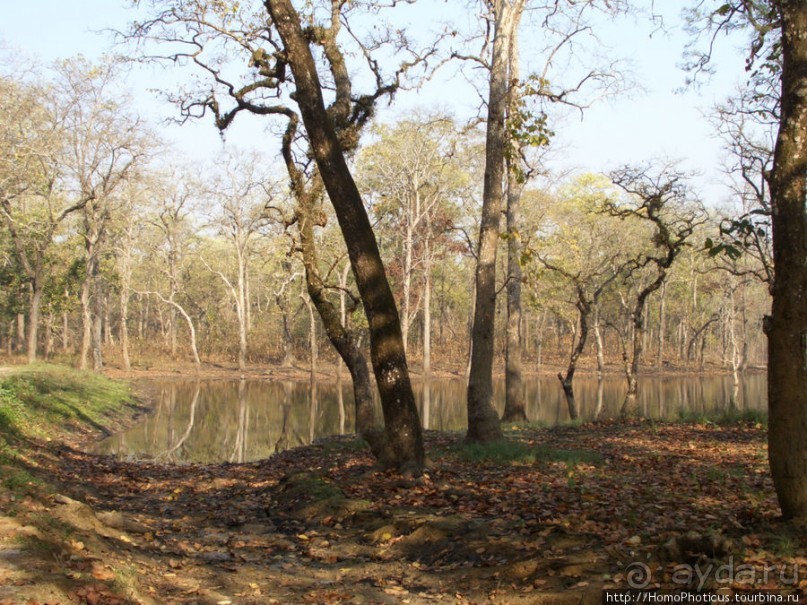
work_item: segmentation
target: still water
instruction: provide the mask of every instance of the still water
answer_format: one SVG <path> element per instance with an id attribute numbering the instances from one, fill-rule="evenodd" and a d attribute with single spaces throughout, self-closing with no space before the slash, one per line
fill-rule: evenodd
<path id="1" fill-rule="evenodd" d="M 166 462 L 242 462 L 264 458 L 278 451 L 309 443 L 323 436 L 353 432 L 352 392 L 347 381 L 339 389 L 334 382 L 317 384 L 312 388 L 306 383 L 249 380 L 239 381 L 154 380 L 146 384 L 155 408 L 138 426 L 98 443 L 96 451 L 129 459 L 153 459 Z M 766 374 L 752 374 L 742 378 L 736 388 L 730 376 L 651 377 L 640 379 L 639 398 L 643 413 L 648 417 L 673 419 L 685 415 L 715 417 L 731 409 L 763 411 L 766 407 Z M 465 385 L 463 380 L 441 380 L 415 386 L 417 402 L 425 429 L 460 430 L 466 427 Z M 555 377 L 541 376 L 524 380 L 529 420 L 551 425 L 568 422 L 569 418 L 559 381 Z M 603 415 L 616 415 L 624 398 L 625 384 L 621 377 L 606 377 L 600 386 L 594 377 L 580 377 L 575 380 L 575 392 L 582 419 L 593 419 L 599 403 Z M 494 400 L 499 411 L 503 409 L 504 383 L 499 380 L 495 385 Z"/>

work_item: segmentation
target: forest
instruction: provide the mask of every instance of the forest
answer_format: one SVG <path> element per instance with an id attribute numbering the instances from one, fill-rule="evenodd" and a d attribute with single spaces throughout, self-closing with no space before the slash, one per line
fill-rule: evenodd
<path id="1" fill-rule="evenodd" d="M 384 475 L 372 490 L 398 477 L 414 489 L 404 499 L 417 506 L 416 492 L 430 490 L 431 448 L 452 448 L 441 435 L 424 437 L 410 377 L 462 376 L 468 388 L 466 446 L 486 447 L 514 439 L 510 425 L 527 422 L 523 376 L 556 373 L 571 421 L 580 415 L 574 387 L 576 373 L 622 376 L 627 387 L 619 418 L 584 428 L 579 442 L 597 455 L 566 461 L 569 470 L 611 459 L 608 436 L 639 427 L 640 374 L 727 373 L 737 382 L 747 372 L 768 372 L 767 447 L 772 485 L 782 517 L 800 524 L 807 516 L 807 446 L 799 429 L 807 419 L 807 310 L 803 306 L 807 180 L 807 7 L 797 0 L 694 2 L 683 10 L 691 42 L 680 53 L 692 87 L 709 75 L 717 46 L 742 41 L 746 72 L 742 86 L 714 104 L 709 119 L 722 145 L 728 199 L 703 199 L 699 178 L 674 159 L 652 158 L 603 173 L 552 170 L 554 139 L 566 116 L 626 94 L 636 83 L 598 44 L 597 24 L 629 13 L 651 30 L 660 26 L 651 4 L 593 0 L 541 2 L 491 0 L 474 7 L 476 18 L 414 29 L 396 27 L 396 11 L 417 10 L 417 3 L 176 0 L 132 2 L 133 19 L 102 62 L 73 56 L 49 65 L 6 53 L 0 67 L 0 347 L 9 363 L 54 362 L 100 373 L 113 369 L 132 374 L 170 366 L 197 377 L 211 367 L 231 369 L 235 377 L 265 367 L 294 368 L 313 382 L 345 369 L 353 385 L 355 428 Z M 179 122 L 203 121 L 224 136 L 245 119 L 261 124 L 265 152 L 228 144 L 204 163 L 184 161 L 132 104 L 126 81 L 133 64 L 159 66 L 176 74 L 175 88 L 163 92 Z M 447 108 L 424 107 L 383 121 L 381 107 L 449 72 L 469 82 L 479 97 L 477 116 L 460 117 Z M 674 560 L 685 551 L 718 556 L 729 551 L 706 535 L 665 545 Z M 327 479 L 341 485 L 340 506 L 381 497 L 346 488 L 338 468 Z M 506 395 L 501 418 L 492 403 L 494 375 L 504 375 Z M 292 499 L 313 488 L 289 474 L 280 480 Z M 741 449 L 760 438 L 733 427 L 726 438 Z M 659 438 L 672 451 L 683 446 L 676 427 L 667 427 Z M 347 513 L 311 512 L 331 528 Z M 545 437 L 557 451 L 570 446 L 563 431 Z M 703 435 L 705 455 L 734 468 Z M 646 538 L 622 534 L 620 543 L 637 546 Z M 76 456 L 66 474 L 89 462 Z M 297 540 L 310 541 L 310 531 L 301 528 Z M 234 479 L 222 469 L 222 485 Z"/>

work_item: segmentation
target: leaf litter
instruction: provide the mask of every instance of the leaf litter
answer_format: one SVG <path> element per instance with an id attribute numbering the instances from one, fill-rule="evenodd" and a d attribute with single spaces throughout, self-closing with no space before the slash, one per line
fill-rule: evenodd
<path id="1" fill-rule="evenodd" d="M 20 515 L 61 524 L 65 540 L 56 569 L 15 577 L 19 588 L 42 580 L 36 573 L 58 576 L 75 603 L 474 603 L 599 602 L 602 588 L 630 588 L 636 564 L 648 571 L 647 588 L 805 588 L 797 573 L 799 564 L 807 571 L 804 533 L 780 521 L 769 473 L 764 429 L 753 425 L 660 424 L 637 420 L 540 429 L 507 427 L 514 456 L 468 452 L 459 433 L 425 432 L 431 467 L 422 477 L 411 479 L 376 468 L 373 459 L 348 436 L 333 437 L 253 463 L 176 466 L 118 460 L 65 447 L 42 462 L 68 496 L 45 497 L 45 511 L 16 506 Z M 685 570 L 712 570 L 729 565 L 745 573 L 702 578 Z M 763 575 L 765 567 L 791 573 Z"/>

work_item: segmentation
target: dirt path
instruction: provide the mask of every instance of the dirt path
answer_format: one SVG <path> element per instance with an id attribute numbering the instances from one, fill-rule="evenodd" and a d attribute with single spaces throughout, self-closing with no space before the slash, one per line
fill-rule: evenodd
<path id="1" fill-rule="evenodd" d="M 511 433 L 518 446 L 474 460 L 458 444 L 459 435 L 428 433 L 428 445 L 436 468 L 418 481 L 374 470 L 373 461 L 349 439 L 338 438 L 284 453 L 259 463 L 177 467 L 116 461 L 59 446 L 42 455 L 42 461 L 68 494 L 17 505 L 16 527 L 0 525 L 0 535 L 16 534 L 19 553 L 0 556 L 12 572 L 0 585 L 0 604 L 8 597 L 9 581 L 18 596 L 48 602 L 40 586 L 50 586 L 80 603 L 435 603 L 599 603 L 603 587 L 628 587 L 632 565 L 648 565 L 650 586 L 683 588 L 672 578 L 675 567 L 693 559 L 734 556 L 753 565 L 793 565 L 803 560 L 804 537 L 790 537 L 789 548 L 781 548 L 784 528 L 775 521 L 775 504 L 765 466 L 764 431 L 753 427 L 725 428 L 676 425 L 601 425 Z M 689 531 L 690 544 L 722 544 L 721 551 L 676 553 L 674 547 Z"/>

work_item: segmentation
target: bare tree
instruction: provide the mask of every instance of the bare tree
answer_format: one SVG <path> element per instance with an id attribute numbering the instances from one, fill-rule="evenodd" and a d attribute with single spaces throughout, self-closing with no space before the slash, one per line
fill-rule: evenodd
<path id="1" fill-rule="evenodd" d="M 254 156 L 230 156 L 217 163 L 219 167 L 207 186 L 207 196 L 215 207 L 213 224 L 231 245 L 236 257 L 236 279 L 230 279 L 221 271 L 215 271 L 225 284 L 234 301 L 238 322 L 239 345 L 238 354 L 238 366 L 240 371 L 245 371 L 248 351 L 248 337 L 251 326 L 249 290 L 249 264 L 254 248 L 255 238 L 269 222 L 264 210 L 265 206 L 273 203 L 273 197 L 277 196 L 274 186 L 267 177 L 260 174 L 258 158 Z"/>
<path id="2" fill-rule="evenodd" d="M 286 119 L 283 156 L 289 166 L 288 150 L 295 144 L 301 121 L 311 156 L 317 164 L 317 179 L 321 179 L 337 215 L 369 325 L 372 362 L 384 412 L 386 445 L 384 452 L 376 451 L 386 465 L 419 472 L 425 462 L 421 432 L 401 337 L 399 318 L 369 219 L 345 159 L 345 152 L 355 148 L 360 127 L 367 122 L 379 97 L 395 93 L 405 72 L 414 65 L 424 64 L 430 53 L 418 56 L 413 53 L 389 79 L 383 75 L 372 51 L 391 42 L 402 42 L 399 52 L 408 53 L 401 31 L 362 44 L 346 14 L 360 7 L 333 0 L 320 10 L 301 16 L 288 0 L 267 0 L 262 8 L 233 6 L 225 12 L 181 0 L 174 0 L 167 9 L 161 2 L 159 16 L 136 26 L 132 35 L 142 40 L 150 38 L 174 46 L 168 59 L 192 62 L 204 72 L 215 89 L 177 98 L 187 118 L 212 113 L 219 128 L 225 129 L 241 111 Z M 377 87 L 367 95 L 355 96 L 345 55 L 339 41 L 341 32 L 358 44 L 357 56 L 363 58 Z M 232 63 L 222 59 L 223 53 L 240 53 L 242 67 L 248 62 L 251 72 L 232 75 Z M 326 108 L 322 79 L 333 85 L 333 100 Z M 294 104 L 286 105 L 278 99 L 283 91 L 290 91 Z M 314 53 L 322 58 L 323 74 L 317 68 Z M 233 106 L 224 108 L 226 98 Z"/>
<path id="3" fill-rule="evenodd" d="M 623 335 L 623 360 L 628 389 L 622 408 L 622 415 L 636 414 L 637 410 L 638 377 L 645 340 L 645 306 L 650 295 L 658 290 L 664 282 L 672 265 L 687 246 L 691 245 L 690 239 L 696 227 L 706 221 L 705 213 L 700 203 L 692 198 L 683 174 L 666 167 L 655 172 L 646 167 L 633 168 L 627 167 L 612 173 L 611 177 L 614 183 L 629 196 L 623 203 L 607 201 L 603 210 L 614 217 L 643 221 L 650 228 L 652 249 L 635 258 L 626 266 L 627 278 L 640 280 L 631 302 L 626 304 L 630 319 L 632 335 Z"/>
<path id="4" fill-rule="evenodd" d="M 100 370 L 103 365 L 101 324 L 103 299 L 101 292 L 100 264 L 108 230 L 119 200 L 116 196 L 120 187 L 146 152 L 144 127 L 137 116 L 128 112 L 116 87 L 117 65 L 112 59 L 103 66 L 92 65 L 82 58 L 62 62 L 59 66 L 58 84 L 67 97 L 63 121 L 69 154 L 66 160 L 69 183 L 82 206 L 82 233 L 85 251 L 85 276 L 80 295 L 82 307 L 83 333 L 79 364 L 80 368 L 86 368 L 88 354 L 92 345 L 93 369 Z M 94 293 L 94 308 L 91 306 Z"/>

